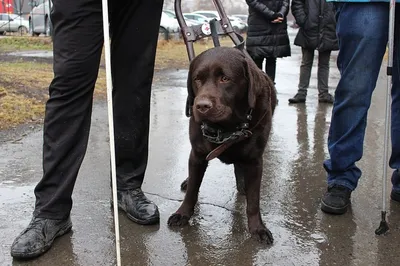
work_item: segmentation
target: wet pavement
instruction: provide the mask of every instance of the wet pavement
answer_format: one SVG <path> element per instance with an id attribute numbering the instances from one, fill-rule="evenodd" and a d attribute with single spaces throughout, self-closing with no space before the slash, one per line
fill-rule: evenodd
<path id="1" fill-rule="evenodd" d="M 184 114 L 186 95 L 186 70 L 157 72 L 151 102 L 152 111 L 151 116 L 150 150 L 147 174 L 143 188 L 149 198 L 159 206 L 161 217 L 160 226 L 140 226 L 129 221 L 121 212 L 120 219 L 122 265 L 190 265 L 194 266 L 219 265 L 382 265 L 400 265 L 399 245 L 400 205 L 389 201 L 387 196 L 389 225 L 391 229 L 387 235 L 378 237 L 373 234 L 380 221 L 382 164 L 386 77 L 382 71 L 370 111 L 363 158 L 358 164 L 364 172 L 358 188 L 352 195 L 352 209 L 342 217 L 323 214 L 320 210 L 320 198 L 326 187 L 326 176 L 321 163 L 328 156 L 326 143 L 331 114 L 331 106 L 317 103 L 316 68 L 314 66 L 307 104 L 289 105 L 287 100 L 296 93 L 301 55 L 298 47 L 292 46 L 292 57 L 278 60 L 276 81 L 279 101 L 273 120 L 273 128 L 264 157 L 264 169 L 261 193 L 261 207 L 263 219 L 274 235 L 275 241 L 272 246 L 263 245 L 250 238 L 247 230 L 245 212 L 245 198 L 236 194 L 233 168 L 215 160 L 211 162 L 201 187 L 198 207 L 190 225 L 181 229 L 171 229 L 167 227 L 167 219 L 178 207 L 184 195 L 180 190 L 180 183 L 186 178 L 188 157 L 190 149 L 188 137 L 188 120 Z M 32 129 L 27 136 L 6 138 L 0 145 L 0 265 L 115 265 L 115 254 L 113 220 L 110 205 L 108 134 L 106 104 L 97 101 L 94 107 L 89 147 L 78 178 L 73 196 L 74 206 L 72 211 L 73 231 L 65 236 L 56 240 L 51 250 L 38 259 L 27 262 L 13 261 L 8 253 L 14 237 L 29 223 L 34 203 L 33 189 L 41 177 L 41 157 L 42 133 L 40 128 Z M 334 56 L 332 56 L 330 85 L 334 87 L 339 79 Z"/>

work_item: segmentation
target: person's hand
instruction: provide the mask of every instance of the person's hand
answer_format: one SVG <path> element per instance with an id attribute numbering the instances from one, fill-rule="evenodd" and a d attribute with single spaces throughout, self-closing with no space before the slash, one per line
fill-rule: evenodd
<path id="1" fill-rule="evenodd" d="M 282 23 L 284 19 L 282 18 L 284 17 L 280 17 L 276 18 L 276 19 L 271 22 L 273 23 Z"/>

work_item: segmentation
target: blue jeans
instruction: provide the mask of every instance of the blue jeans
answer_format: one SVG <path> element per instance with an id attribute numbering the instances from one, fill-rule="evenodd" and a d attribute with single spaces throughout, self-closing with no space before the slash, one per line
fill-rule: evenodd
<path id="1" fill-rule="evenodd" d="M 362 158 L 365 132 L 368 112 L 385 52 L 388 39 L 389 3 L 371 3 L 336 3 L 337 13 L 337 31 L 340 48 L 337 63 L 341 77 L 336 89 L 328 140 L 330 158 L 323 163 L 328 175 L 328 185 L 342 185 L 352 190 L 356 188 L 362 171 L 354 164 Z M 392 151 L 389 166 L 394 169 L 400 169 L 400 93 L 398 40 L 400 35 L 400 28 L 396 26 L 393 72 L 391 132 L 392 140 Z M 394 175 L 392 182 L 394 190 L 400 192 L 400 180 L 399 175 Z M 400 12 L 396 12 L 396 24 L 400 23 Z"/>

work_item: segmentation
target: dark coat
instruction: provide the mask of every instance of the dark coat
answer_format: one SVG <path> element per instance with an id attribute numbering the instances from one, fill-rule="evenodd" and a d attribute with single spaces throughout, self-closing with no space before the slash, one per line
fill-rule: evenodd
<path id="1" fill-rule="evenodd" d="M 287 30 L 287 22 L 286 17 L 289 11 L 289 0 L 246 0 L 249 7 L 248 28 L 246 43 L 246 47 L 248 52 L 253 58 L 258 57 L 262 57 L 266 58 L 271 57 L 285 57 L 291 55 L 290 43 Z M 284 17 L 284 21 L 281 23 L 271 23 L 279 16 Z"/>
<path id="2" fill-rule="evenodd" d="M 326 51 L 339 50 L 336 32 L 335 8 L 333 4 L 324 0 L 292 0 L 291 10 L 300 28 L 295 39 L 294 44 L 307 49 L 319 50 L 321 52 Z"/>

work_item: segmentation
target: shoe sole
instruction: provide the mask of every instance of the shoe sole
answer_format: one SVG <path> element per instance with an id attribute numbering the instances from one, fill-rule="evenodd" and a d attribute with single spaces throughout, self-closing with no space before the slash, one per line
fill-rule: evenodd
<path id="1" fill-rule="evenodd" d="M 39 250 L 33 252 L 27 253 L 25 253 L 11 252 L 11 256 L 14 258 L 19 259 L 30 259 L 35 258 L 47 252 L 51 248 L 53 243 L 55 239 L 66 234 L 67 233 L 71 231 L 72 227 L 72 223 L 70 222 L 56 234 L 55 235 L 44 247 Z"/>
<path id="2" fill-rule="evenodd" d="M 129 219 L 138 224 L 143 225 L 153 225 L 158 224 L 160 219 L 159 217 L 155 217 L 150 219 L 145 220 L 139 219 L 131 215 L 127 212 L 125 207 L 119 204 L 118 205 L 118 209 L 124 211 Z M 113 207 L 113 204 L 111 200 L 111 207 Z"/>
<path id="3" fill-rule="evenodd" d="M 290 104 L 291 102 L 293 104 L 300 103 L 304 103 L 307 101 L 303 100 L 305 101 L 294 101 L 288 100 Z"/>
<path id="4" fill-rule="evenodd" d="M 347 212 L 347 209 L 349 205 L 348 203 L 345 207 L 339 208 L 330 206 L 325 203 L 321 199 L 321 210 L 326 213 L 339 215 L 343 214 Z"/>

